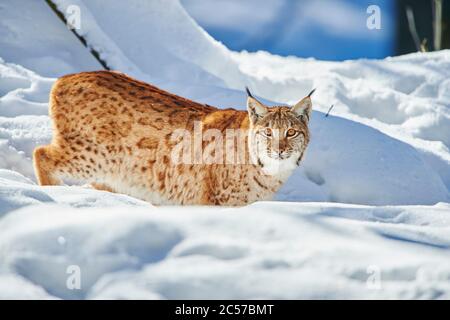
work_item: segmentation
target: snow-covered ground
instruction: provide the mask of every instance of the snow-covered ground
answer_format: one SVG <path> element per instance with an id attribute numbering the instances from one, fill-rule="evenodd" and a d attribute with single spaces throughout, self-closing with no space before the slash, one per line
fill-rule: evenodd
<path id="1" fill-rule="evenodd" d="M 201 29 L 176 0 L 133 0 L 106 6 L 102 0 L 54 0 L 63 13 L 69 5 L 78 5 L 81 10 L 81 33 L 109 66 L 187 97 L 221 107 L 245 108 L 245 96 L 241 89 L 246 85 L 268 102 L 293 103 L 317 86 L 313 101 L 315 109 L 311 122 L 312 140 L 303 164 L 271 202 L 258 203 L 242 208 L 156 207 L 130 197 L 81 187 L 40 187 L 36 185 L 31 162 L 32 148 L 50 141 L 52 135 L 47 109 L 48 93 L 55 78 L 65 73 L 102 68 L 43 2 L 19 1 L 0 3 L 0 298 L 364 298 L 450 298 L 450 51 L 444 51 L 376 60 L 328 62 L 271 55 L 267 53 L 232 52 Z M 67 282 L 80 271 L 81 289 L 70 289 Z M 329 117 L 323 116 L 332 103 L 334 107 Z"/>

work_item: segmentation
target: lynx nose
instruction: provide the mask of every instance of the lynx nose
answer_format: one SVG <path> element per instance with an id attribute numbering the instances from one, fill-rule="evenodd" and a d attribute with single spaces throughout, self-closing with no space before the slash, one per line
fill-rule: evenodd
<path id="1" fill-rule="evenodd" d="M 286 152 L 282 151 L 278 151 L 277 153 L 276 151 L 277 158 L 280 159 L 284 159 L 286 154 Z"/>

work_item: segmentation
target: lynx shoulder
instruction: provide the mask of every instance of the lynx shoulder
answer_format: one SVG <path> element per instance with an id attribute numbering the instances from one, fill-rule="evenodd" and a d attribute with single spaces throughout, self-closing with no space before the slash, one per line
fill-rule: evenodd
<path id="1" fill-rule="evenodd" d="M 267 107 L 251 95 L 248 90 L 247 111 L 220 109 L 192 101 L 116 72 L 100 71 L 80 73 L 64 76 L 56 81 L 50 93 L 49 111 L 53 126 L 53 139 L 49 145 L 37 147 L 32 154 L 37 181 L 42 185 L 57 185 L 67 180 L 90 183 L 96 188 L 130 195 L 150 202 L 156 205 L 172 204 L 195 205 L 242 205 L 259 200 L 269 200 L 300 162 L 309 142 L 308 124 L 312 106 L 309 95 L 292 107 L 286 106 Z"/>

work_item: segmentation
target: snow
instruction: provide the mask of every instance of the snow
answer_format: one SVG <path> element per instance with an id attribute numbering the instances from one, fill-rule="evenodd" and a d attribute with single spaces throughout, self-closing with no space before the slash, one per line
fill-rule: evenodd
<path id="1" fill-rule="evenodd" d="M 0 221 L 0 255 L 5 258 L 0 265 L 6 279 L 0 281 L 4 285 L 14 281 L 34 292 L 36 298 L 46 297 L 36 286 L 53 298 L 87 298 L 92 299 L 117 298 L 330 298 L 449 298 L 450 257 L 446 253 L 450 244 L 450 205 L 378 207 L 346 204 L 269 202 L 258 203 L 242 208 L 156 207 L 126 197 L 105 192 L 75 188 L 68 192 L 67 187 L 38 187 L 18 174 L 1 170 L 2 202 L 0 206 L 9 208 Z M 80 290 L 69 290 L 66 286 L 66 268 L 72 265 L 79 266 L 82 277 Z M 367 283 L 372 270 L 381 270 L 381 288 L 372 287 Z M 23 296 L 13 292 L 10 297 Z"/>
<path id="2" fill-rule="evenodd" d="M 450 151 L 450 81 L 450 51 L 444 51 L 375 60 L 329 62 L 271 55 L 265 52 L 232 52 L 203 31 L 177 1 L 152 1 L 132 0 L 105 7 L 102 1 L 56 0 L 59 9 L 65 13 L 69 4 L 80 5 L 82 17 L 80 33 L 111 67 L 195 100 L 222 107 L 245 108 L 245 95 L 242 89 L 246 84 L 267 103 L 294 103 L 316 86 L 313 102 L 315 110 L 311 121 L 312 141 L 302 164 L 271 202 L 260 202 L 241 208 L 157 207 L 129 196 L 93 190 L 84 186 L 63 186 L 41 187 L 36 185 L 31 160 L 33 147 L 50 142 L 52 132 L 47 110 L 48 94 L 55 77 L 65 73 L 100 68 L 79 42 L 44 4 L 0 4 L 0 32 L 7 34 L 0 43 L 0 298 L 69 299 L 139 298 L 146 299 L 193 298 L 450 298 Z M 77 266 L 81 272 L 81 289 L 68 289 L 69 266 Z M 42 27 L 36 33 L 25 21 L 31 20 Z M 329 117 L 323 116 L 331 104 L 335 105 Z"/>

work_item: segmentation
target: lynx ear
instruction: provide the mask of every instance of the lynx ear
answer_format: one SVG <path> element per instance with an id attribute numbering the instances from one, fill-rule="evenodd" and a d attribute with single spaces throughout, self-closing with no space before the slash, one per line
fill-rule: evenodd
<path id="1" fill-rule="evenodd" d="M 306 119 L 306 121 L 309 121 L 312 108 L 311 95 L 314 93 L 315 89 L 313 89 L 308 95 L 292 107 L 291 111 L 293 112 L 300 118 Z"/>
<path id="2" fill-rule="evenodd" d="M 248 95 L 247 102 L 247 109 L 249 114 L 250 122 L 254 124 L 258 119 L 259 118 L 263 117 L 268 111 L 266 106 L 265 106 L 255 98 L 252 95 L 248 88 L 246 86 L 246 91 Z"/>

